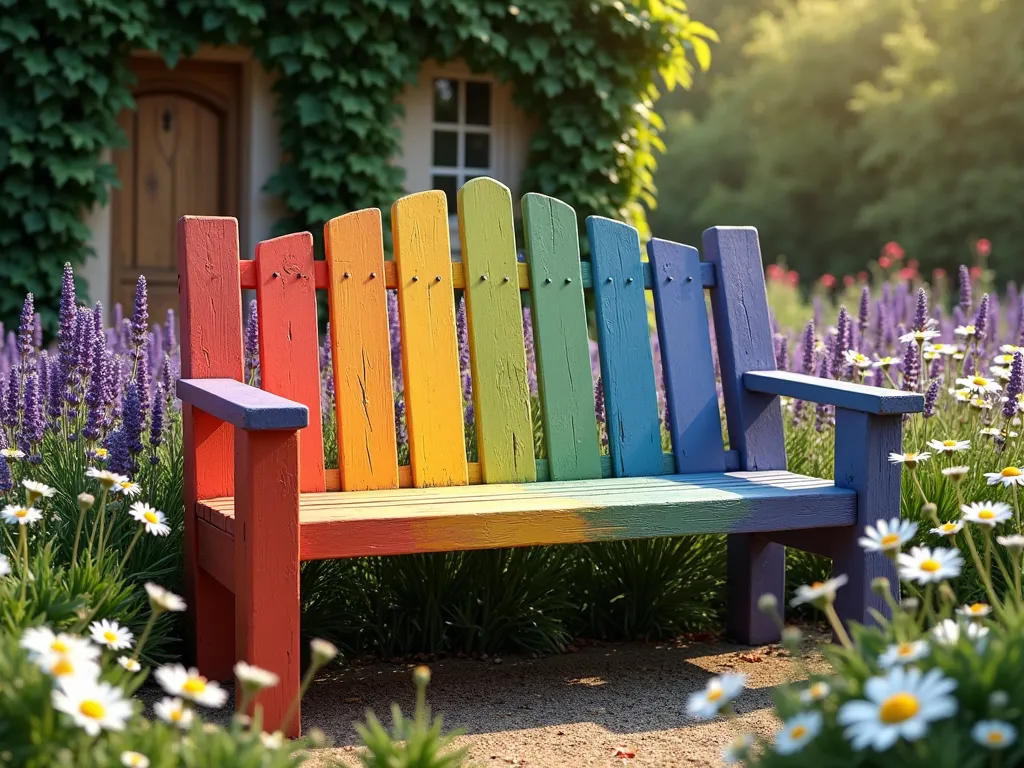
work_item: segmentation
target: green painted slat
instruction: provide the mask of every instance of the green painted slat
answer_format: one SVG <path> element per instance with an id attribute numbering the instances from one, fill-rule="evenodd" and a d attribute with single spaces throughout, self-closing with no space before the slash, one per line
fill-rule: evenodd
<path id="1" fill-rule="evenodd" d="M 533 431 L 530 409 L 521 304 L 518 286 L 516 251 L 510 190 L 495 180 L 482 177 L 467 182 L 458 193 L 459 222 L 466 287 L 465 291 L 479 460 L 484 483 L 528 482 L 536 479 Z"/>
<path id="2" fill-rule="evenodd" d="M 531 289 L 531 312 L 534 330 L 538 379 L 550 476 L 553 480 L 578 480 L 601 477 L 600 451 L 595 414 L 594 388 L 590 367 L 590 355 L 579 251 L 576 214 L 570 206 L 552 197 L 531 193 L 523 197 L 522 206 Z"/>

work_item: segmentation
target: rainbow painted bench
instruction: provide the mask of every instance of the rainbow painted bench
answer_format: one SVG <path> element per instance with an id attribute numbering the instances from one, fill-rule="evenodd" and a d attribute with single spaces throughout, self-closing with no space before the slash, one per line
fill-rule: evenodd
<path id="1" fill-rule="evenodd" d="M 385 261 L 380 210 L 362 210 L 335 218 L 325 225 L 326 261 L 314 261 L 312 236 L 306 232 L 261 242 L 253 260 L 240 260 L 236 220 L 187 216 L 178 223 L 183 369 L 177 392 L 184 405 L 187 589 L 193 614 L 197 665 L 211 678 L 229 678 L 236 657 L 275 671 L 283 682 L 261 696 L 269 730 L 277 726 L 299 685 L 299 563 L 304 560 L 570 543 L 704 533 L 728 533 L 729 632 L 753 644 L 776 640 L 777 630 L 755 607 L 761 593 L 783 593 L 783 544 L 830 556 L 852 583 L 840 593 L 838 610 L 845 619 L 864 620 L 883 604 L 868 588 L 873 575 L 892 575 L 885 557 L 866 558 L 855 544 L 861 525 L 900 514 L 900 472 L 886 457 L 901 448 L 902 414 L 922 409 L 923 397 L 776 371 L 758 238 L 751 228 L 714 228 L 704 233 L 704 262 L 695 248 L 654 239 L 644 262 L 636 229 L 598 216 L 586 220 L 591 258 L 581 262 L 576 215 L 567 204 L 532 193 L 522 199 L 526 262 L 518 264 L 510 190 L 489 178 L 469 181 L 458 194 L 462 260 L 452 262 L 446 197 L 439 191 L 402 197 L 392 208 L 394 259 Z M 836 406 L 835 483 L 787 472 L 779 395 L 826 403 Z M 339 468 L 325 468 L 322 436 L 316 290 L 326 290 L 332 333 Z M 455 319 L 456 291 L 466 295 L 479 463 L 467 463 Z M 398 466 L 387 309 L 388 289 L 397 289 L 410 465 Z M 543 429 L 543 459 L 535 454 L 520 302 L 530 291 Z M 256 289 L 262 390 L 243 384 L 241 289 Z M 607 416 L 608 456 L 600 455 L 584 292 L 592 290 Z M 652 292 L 661 350 L 672 453 L 664 454 L 645 291 Z M 705 292 L 710 292 L 730 447 L 724 447 Z"/>

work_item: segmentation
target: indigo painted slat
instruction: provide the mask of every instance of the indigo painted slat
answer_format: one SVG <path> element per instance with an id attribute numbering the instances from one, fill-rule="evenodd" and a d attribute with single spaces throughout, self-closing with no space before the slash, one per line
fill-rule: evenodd
<path id="1" fill-rule="evenodd" d="M 509 189 L 495 180 L 482 177 L 467 182 L 458 192 L 458 216 L 464 269 L 468 278 L 465 291 L 478 454 L 484 483 L 531 482 L 536 479 L 533 426 L 531 419 L 520 292 L 514 281 L 517 264 L 511 197 Z"/>
<path id="2" fill-rule="evenodd" d="M 178 221 L 177 242 L 180 281 L 181 375 L 185 378 L 225 378 L 241 382 L 243 372 L 241 301 L 237 265 L 239 257 L 238 224 L 234 218 L 185 216 Z M 185 592 L 194 634 L 191 639 L 198 668 L 212 679 L 230 679 L 235 658 L 235 596 L 198 564 L 197 504 L 200 499 L 233 494 L 234 484 L 234 451 L 232 426 L 210 413 L 185 403 L 182 408 L 185 512 L 184 527 Z"/>
<path id="3" fill-rule="evenodd" d="M 700 266 L 699 255 L 695 248 L 664 240 L 652 239 L 647 247 L 652 273 L 652 287 L 673 450 L 679 472 L 725 471 L 725 454 L 721 431 L 721 422 L 704 291 L 699 278 Z"/>
<path id="4" fill-rule="evenodd" d="M 309 231 L 284 236 L 259 243 L 256 248 L 260 378 L 261 389 L 306 405 L 309 410 L 309 424 L 299 435 L 303 459 L 300 469 L 300 489 L 305 492 L 325 491 L 317 314 L 313 273 L 313 240 Z"/>
<path id="5" fill-rule="evenodd" d="M 656 392 L 647 311 L 641 266 L 639 236 L 635 229 L 626 224 L 601 217 L 592 216 L 587 218 L 587 235 L 590 243 L 599 349 L 606 409 L 609 446 L 615 476 L 656 475 L 661 471 L 661 427 Z"/>
<path id="6" fill-rule="evenodd" d="M 331 280 L 328 298 L 331 324 L 332 363 L 334 371 L 338 458 L 342 489 L 348 491 L 398 487 L 398 471 L 394 400 L 386 290 L 381 276 L 384 264 L 381 214 L 379 209 L 368 209 L 333 218 L 324 227 L 326 259 Z"/>
<path id="7" fill-rule="evenodd" d="M 304 405 L 232 379 L 178 379 L 176 386 L 176 395 L 185 403 L 197 408 L 221 421 L 243 430 L 256 431 L 306 428 L 309 421 L 309 409 Z"/>
<path id="8" fill-rule="evenodd" d="M 601 461 L 595 413 L 594 386 L 591 371 L 576 214 L 570 206 L 554 198 L 530 192 L 522 200 L 524 230 L 531 286 L 531 315 L 534 331 L 538 381 L 550 480 L 569 480 L 601 477 Z"/>
<path id="9" fill-rule="evenodd" d="M 877 415 L 915 413 L 923 410 L 924 398 L 921 393 L 905 392 L 784 371 L 752 372 L 744 373 L 743 384 L 748 391 L 789 397 Z"/>
<path id="10" fill-rule="evenodd" d="M 406 401 L 406 420 L 409 436 L 409 452 L 414 485 L 418 487 L 460 485 L 468 483 L 461 384 L 455 326 L 454 292 L 452 287 L 448 213 L 445 193 L 438 191 L 428 191 L 407 196 L 394 203 L 392 210 L 393 239 L 399 279 L 398 296 L 401 330 L 403 375 Z"/>
<path id="11" fill-rule="evenodd" d="M 739 451 L 741 468 L 747 470 L 785 469 L 786 457 L 780 404 L 774 396 L 751 392 L 743 386 L 743 374 L 749 371 L 769 371 L 775 368 L 774 351 L 761 256 L 756 230 L 752 228 L 716 227 L 705 231 L 703 238 L 704 256 L 716 267 L 717 287 L 711 291 L 711 303 L 715 328 L 730 446 Z M 779 632 L 773 621 L 757 609 L 758 598 L 765 593 L 773 594 L 781 605 L 784 599 L 785 553 L 783 547 L 762 537 L 747 535 L 729 536 L 727 551 L 728 612 L 727 629 L 733 637 L 749 644 L 761 644 L 778 640 Z"/>

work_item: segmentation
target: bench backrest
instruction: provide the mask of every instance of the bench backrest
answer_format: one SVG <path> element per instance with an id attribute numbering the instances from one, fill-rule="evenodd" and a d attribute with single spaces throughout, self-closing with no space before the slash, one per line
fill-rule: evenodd
<path id="1" fill-rule="evenodd" d="M 756 231 L 749 228 L 715 228 L 704 234 L 705 263 L 695 248 L 657 239 L 650 241 L 643 262 L 638 232 L 627 224 L 600 217 L 587 218 L 590 260 L 581 262 L 575 211 L 560 200 L 532 193 L 522 200 L 525 263 L 517 261 L 512 200 L 508 188 L 489 178 L 469 180 L 457 198 L 462 260 L 452 262 L 446 195 L 426 191 L 399 199 L 392 208 L 394 260 L 385 261 L 380 210 L 368 209 L 336 217 L 324 226 L 326 261 L 314 261 L 312 235 L 303 232 L 259 243 L 253 261 L 239 259 L 235 219 L 185 216 L 178 225 L 184 378 L 243 378 L 241 289 L 256 289 L 261 387 L 309 406 L 310 420 L 300 437 L 301 489 L 305 492 L 565 480 L 724 471 L 728 468 L 784 469 L 781 415 L 774 400 L 743 391 L 742 372 L 774 369 L 773 345 Z M 204 495 L 230 494 L 230 472 L 222 466 L 230 454 L 230 434 L 216 424 L 187 413 L 185 444 Z M 316 290 L 327 290 L 337 420 L 338 470 L 324 469 Z M 397 289 L 410 467 L 398 466 L 387 290 Z M 464 440 L 464 408 L 456 327 L 455 291 L 465 292 L 478 463 L 468 464 Z M 546 459 L 536 461 L 520 292 L 529 291 Z M 593 292 L 610 458 L 601 456 L 596 418 L 585 295 Z M 673 454 L 664 454 L 645 290 L 652 290 Z M 704 290 L 710 290 L 732 453 L 725 452 Z M 204 470 L 203 460 L 221 465 Z"/>

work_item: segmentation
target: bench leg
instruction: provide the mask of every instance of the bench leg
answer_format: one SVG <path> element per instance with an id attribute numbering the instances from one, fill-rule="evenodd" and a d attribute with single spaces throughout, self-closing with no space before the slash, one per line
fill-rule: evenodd
<path id="1" fill-rule="evenodd" d="M 865 528 L 881 519 L 899 518 L 901 509 L 901 467 L 888 462 L 889 453 L 902 451 L 902 417 L 898 415 L 875 415 L 837 408 L 835 439 L 835 485 L 857 491 L 857 524 L 851 528 L 837 529 L 832 545 L 833 574 L 847 574 L 849 583 L 837 592 L 836 611 L 843 622 L 855 621 L 864 624 L 874 623 L 868 608 L 873 608 L 888 617 L 890 612 L 884 600 L 872 592 L 870 584 L 875 577 L 889 578 L 893 597 L 899 601 L 899 584 L 894 563 L 879 553 L 866 553 L 857 543 Z"/>
<path id="2" fill-rule="evenodd" d="M 772 618 L 759 611 L 757 605 L 759 598 L 766 593 L 775 595 L 782 611 L 785 582 L 785 550 L 783 546 L 773 543 L 767 539 L 753 534 L 732 534 L 727 537 L 727 632 L 730 637 L 739 642 L 750 645 L 760 645 L 776 642 L 780 639 L 780 632 Z"/>
<path id="3" fill-rule="evenodd" d="M 234 615 L 235 611 L 235 595 L 199 566 L 198 566 L 195 570 L 195 584 L 191 600 L 194 623 L 196 657 L 195 664 L 202 673 L 210 679 L 223 681 L 232 679 L 236 652 Z"/>
<path id="4" fill-rule="evenodd" d="M 277 674 L 281 680 L 277 686 L 261 693 L 257 700 L 263 711 L 264 729 L 269 732 L 283 728 L 288 737 L 297 737 L 301 729 L 301 716 L 297 706 L 289 723 L 282 722 L 300 688 L 299 509 L 299 440 L 297 431 L 248 432 L 236 429 L 235 448 L 235 543 L 236 633 L 238 658 Z"/>

